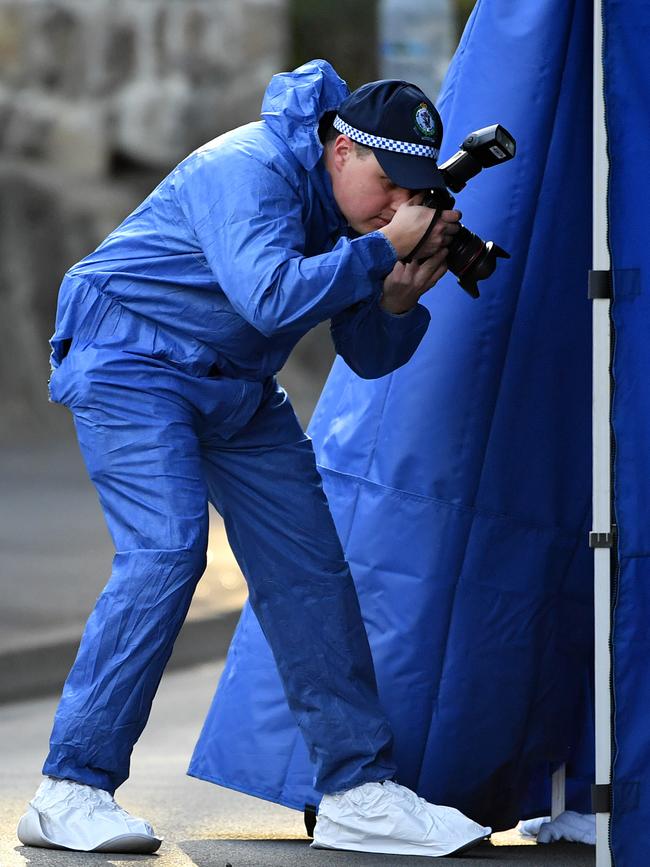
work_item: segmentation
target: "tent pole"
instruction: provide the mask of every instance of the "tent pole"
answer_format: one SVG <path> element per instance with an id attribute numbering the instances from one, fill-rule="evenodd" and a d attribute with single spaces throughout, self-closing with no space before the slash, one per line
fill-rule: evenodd
<path id="1" fill-rule="evenodd" d="M 552 793 L 551 818 L 553 820 L 563 813 L 566 808 L 566 766 L 563 762 L 552 775 L 552 784 L 551 789 Z"/>
<path id="2" fill-rule="evenodd" d="M 611 503 L 610 378 L 610 299 L 593 299 L 593 531 L 610 534 L 612 527 Z M 611 615 L 611 548 L 594 548 L 595 654 L 595 698 L 596 784 L 611 785 L 611 698 L 610 675 L 611 668 L 610 647 Z M 609 271 L 611 266 L 608 243 L 608 217 L 607 213 L 608 163 L 602 56 L 602 0 L 594 0 L 593 107 L 593 270 Z M 610 813 L 596 813 L 596 867 L 612 867 L 609 838 Z"/>

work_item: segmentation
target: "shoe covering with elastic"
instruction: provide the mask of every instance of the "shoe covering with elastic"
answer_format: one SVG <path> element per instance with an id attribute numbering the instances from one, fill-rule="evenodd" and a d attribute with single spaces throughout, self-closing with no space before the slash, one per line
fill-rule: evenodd
<path id="1" fill-rule="evenodd" d="M 527 838 L 536 838 L 540 828 L 542 825 L 551 821 L 551 816 L 546 816 L 525 820 L 523 820 L 518 824 L 517 829 L 520 835 Z"/>
<path id="2" fill-rule="evenodd" d="M 572 811 L 565 811 L 552 820 L 548 817 L 528 820 L 521 823 L 519 829 L 522 836 L 537 837 L 537 842 L 543 844 L 560 841 L 577 842 L 590 845 L 596 845 L 596 823 L 594 814 L 583 814 Z"/>
<path id="3" fill-rule="evenodd" d="M 391 781 L 382 783 L 367 783 L 338 794 L 324 795 L 319 808 L 312 846 L 317 848 L 337 849 L 375 853 L 440 857 L 468 849 L 491 834 L 491 828 L 478 825 L 454 808 L 431 804 L 408 789 Z"/>
<path id="4" fill-rule="evenodd" d="M 132 816 L 118 805 L 109 793 L 101 789 L 67 780 L 63 780 L 46 777 L 39 787 L 26 812 L 20 819 L 17 830 L 17 836 L 24 845 L 58 849 L 68 849 L 77 851 L 151 854 L 160 847 L 162 839 L 155 836 L 153 828 L 142 819 Z"/>

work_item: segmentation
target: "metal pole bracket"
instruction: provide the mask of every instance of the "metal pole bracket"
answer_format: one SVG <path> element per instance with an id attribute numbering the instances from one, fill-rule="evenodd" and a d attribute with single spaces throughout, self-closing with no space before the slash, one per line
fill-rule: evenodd
<path id="1" fill-rule="evenodd" d="M 591 549 L 602 548 L 610 548 L 614 547 L 616 534 L 616 530 L 613 526 L 611 532 L 597 532 L 591 531 L 589 534 L 589 546 Z"/>
<path id="2" fill-rule="evenodd" d="M 612 278 L 611 271 L 607 270 L 590 270 L 588 274 L 588 296 L 589 300 L 602 299 L 612 299 Z"/>

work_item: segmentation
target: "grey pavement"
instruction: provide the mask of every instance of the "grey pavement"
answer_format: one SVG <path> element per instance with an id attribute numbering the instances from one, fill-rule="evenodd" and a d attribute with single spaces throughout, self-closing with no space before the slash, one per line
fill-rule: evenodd
<path id="1" fill-rule="evenodd" d="M 220 673 L 221 662 L 165 674 L 147 727 L 134 752 L 131 777 L 117 793 L 118 802 L 129 810 L 148 819 L 166 839 L 158 854 L 153 856 L 95 855 L 32 849 L 21 846 L 14 833 L 17 821 L 38 783 L 55 703 L 51 698 L 7 705 L 0 710 L 0 743 L 2 747 L 0 782 L 0 866 L 5 867 L 76 867 L 138 863 L 150 867 L 280 867 L 310 867 L 314 865 L 339 865 L 345 867 L 408 867 L 432 862 L 428 859 L 310 850 L 300 813 L 185 776 L 185 770 Z M 460 857 L 436 862 L 477 867 L 514 864 L 523 867 L 580 867 L 595 864 L 594 848 L 571 844 L 538 845 L 522 841 L 516 832 L 506 832 Z"/>

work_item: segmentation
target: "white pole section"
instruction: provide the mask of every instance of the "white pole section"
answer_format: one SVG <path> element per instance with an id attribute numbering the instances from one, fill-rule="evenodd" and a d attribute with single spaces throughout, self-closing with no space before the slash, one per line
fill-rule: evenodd
<path id="1" fill-rule="evenodd" d="M 610 401 L 610 299 L 594 299 L 593 307 L 593 531 L 610 534 L 612 525 L 611 506 Z M 596 784 L 610 785 L 611 780 L 611 759 L 610 622 L 611 548 L 594 548 L 595 636 L 595 698 Z M 593 105 L 593 270 L 609 271 L 611 267 L 608 244 L 607 196 L 608 182 L 608 163 L 602 56 L 602 0 L 594 0 Z M 596 813 L 596 867 L 612 867 L 609 840 L 610 813 Z"/>
<path id="2" fill-rule="evenodd" d="M 552 795 L 551 818 L 553 820 L 563 813 L 566 808 L 566 765 L 562 763 L 552 775 Z"/>

